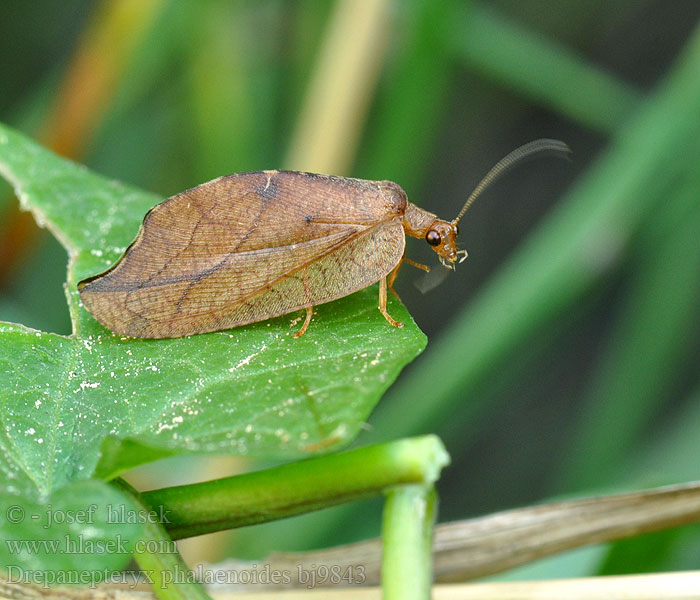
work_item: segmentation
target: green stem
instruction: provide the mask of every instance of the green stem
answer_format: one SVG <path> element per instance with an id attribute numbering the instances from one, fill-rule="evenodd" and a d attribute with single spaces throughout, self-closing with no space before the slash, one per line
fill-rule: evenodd
<path id="1" fill-rule="evenodd" d="M 398 486 L 388 492 L 384 508 L 382 540 L 383 544 L 382 569 L 382 587 L 385 600 L 399 599 L 404 600 L 430 598 L 432 578 L 432 535 L 436 512 L 436 496 L 434 489 L 419 485 Z"/>
<path id="2" fill-rule="evenodd" d="M 151 580 L 154 593 L 163 600 L 184 600 L 211 599 L 204 589 L 202 585 L 195 581 L 190 571 L 178 552 L 176 546 L 165 530 L 161 523 L 148 521 L 144 524 L 142 537 L 134 545 L 133 553 L 134 559 L 144 575 Z M 118 479 L 114 481 L 117 486 L 133 497 L 133 501 L 146 516 L 153 510 L 138 492 L 123 480 Z"/>
<path id="3" fill-rule="evenodd" d="M 165 525 L 173 539 L 177 539 L 274 520 L 376 495 L 391 487 L 404 484 L 431 485 L 437 478 L 442 467 L 450 460 L 440 440 L 433 435 L 378 444 L 251 473 L 201 483 L 167 488 L 142 493 L 144 500 L 152 507 L 164 507 Z"/>

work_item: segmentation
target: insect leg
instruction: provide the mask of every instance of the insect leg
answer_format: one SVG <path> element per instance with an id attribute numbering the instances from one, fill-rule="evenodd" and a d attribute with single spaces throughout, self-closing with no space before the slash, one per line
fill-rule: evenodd
<path id="1" fill-rule="evenodd" d="M 313 313 L 313 305 L 310 304 L 306 306 L 306 317 L 304 323 L 299 331 L 294 334 L 294 337 L 297 338 L 301 337 L 306 331 L 310 323 Z M 310 294 L 308 276 L 308 272 L 305 268 L 301 273 L 304 290 L 305 301 L 310 301 Z"/>
<path id="2" fill-rule="evenodd" d="M 414 261 L 405 257 L 405 253 L 401 260 L 397 265 L 390 273 L 388 277 L 388 287 L 392 294 L 399 300 L 401 300 L 398 294 L 394 289 L 393 284 L 397 277 L 399 271 L 403 263 L 405 262 L 410 265 L 430 273 L 430 267 Z"/>
<path id="3" fill-rule="evenodd" d="M 306 331 L 310 323 L 313 313 L 313 306 L 306 306 L 306 317 L 304 323 L 299 331 L 296 332 L 293 337 L 298 338 L 302 336 Z"/>
<path id="4" fill-rule="evenodd" d="M 404 257 L 403 261 L 410 265 L 420 269 L 426 272 L 430 272 L 431 268 L 423 264 Z"/>
<path id="5" fill-rule="evenodd" d="M 396 278 L 404 260 L 406 260 L 404 255 L 395 268 L 389 273 L 387 281 L 388 288 L 391 293 L 400 301 L 401 300 L 398 294 L 394 289 L 393 284 Z"/>
<path id="6" fill-rule="evenodd" d="M 380 281 L 379 290 L 379 305 L 378 307 L 380 311 L 386 319 L 392 326 L 400 328 L 405 325 L 401 322 L 397 321 L 391 317 L 388 313 L 386 308 L 387 298 L 387 278 L 383 277 Z"/>

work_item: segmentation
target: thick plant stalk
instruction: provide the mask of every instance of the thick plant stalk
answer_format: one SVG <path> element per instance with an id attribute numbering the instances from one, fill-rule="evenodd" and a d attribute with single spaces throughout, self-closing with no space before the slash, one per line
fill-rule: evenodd
<path id="1" fill-rule="evenodd" d="M 394 486 L 408 484 L 430 485 L 436 481 L 442 468 L 450 460 L 440 440 L 433 435 L 374 445 L 255 472 L 203 483 L 166 488 L 143 493 L 144 500 L 153 507 L 163 506 L 168 520 L 167 529 L 173 540 L 274 520 L 377 495 Z"/>
<path id="2" fill-rule="evenodd" d="M 432 582 L 432 538 L 433 526 L 436 514 L 436 495 L 434 490 L 418 485 L 396 487 L 388 492 L 384 509 L 382 539 L 383 550 L 382 561 L 382 582 L 383 596 L 385 600 L 429 599 Z"/>

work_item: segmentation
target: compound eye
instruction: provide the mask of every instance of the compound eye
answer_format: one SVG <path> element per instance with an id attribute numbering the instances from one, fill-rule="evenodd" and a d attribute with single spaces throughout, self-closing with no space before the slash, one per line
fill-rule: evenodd
<path id="1" fill-rule="evenodd" d="M 440 233 L 433 229 L 430 229 L 426 234 L 426 240 L 429 245 L 434 246 L 439 246 L 442 240 Z"/>
<path id="2" fill-rule="evenodd" d="M 459 235 L 459 229 L 458 224 L 455 223 L 453 227 L 454 227 L 454 229 L 455 235 Z"/>

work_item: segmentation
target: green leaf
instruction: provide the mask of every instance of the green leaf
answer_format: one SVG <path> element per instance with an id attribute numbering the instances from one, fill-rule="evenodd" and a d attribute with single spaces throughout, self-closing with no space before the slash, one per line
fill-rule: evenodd
<path id="1" fill-rule="evenodd" d="M 18 133 L 0 125 L 0 171 L 13 185 L 23 208 L 33 212 L 38 222 L 50 229 L 69 252 L 67 295 L 74 334 L 65 336 L 33 330 L 18 324 L 0 324 L 0 395 L 4 435 L 0 440 L 0 492 L 33 500 L 44 498 L 70 483 L 98 475 L 109 478 L 138 463 L 181 451 L 213 451 L 287 459 L 327 450 L 347 443 L 355 436 L 379 398 L 400 372 L 425 346 L 426 340 L 399 302 L 390 302 L 390 313 L 407 323 L 403 330 L 390 327 L 377 309 L 376 285 L 339 301 L 320 306 L 304 338 L 293 339 L 302 315 L 295 314 L 241 328 L 179 339 L 149 340 L 122 338 L 101 327 L 82 307 L 75 282 L 108 268 L 123 252 L 135 236 L 145 213 L 162 198 L 102 177 L 48 152 Z"/>
<path id="2" fill-rule="evenodd" d="M 110 572 L 123 568 L 132 556 L 132 541 L 142 536 L 142 521 L 148 513 L 139 512 L 128 496 L 106 483 L 94 480 L 76 482 L 38 500 L 34 501 L 16 494 L 27 485 L 26 473 L 17 474 L 19 479 L 7 484 L 7 470 L 3 468 L 3 491 L 0 495 L 0 563 L 11 581 L 48 585 L 64 583 L 92 584 L 103 580 Z"/>

